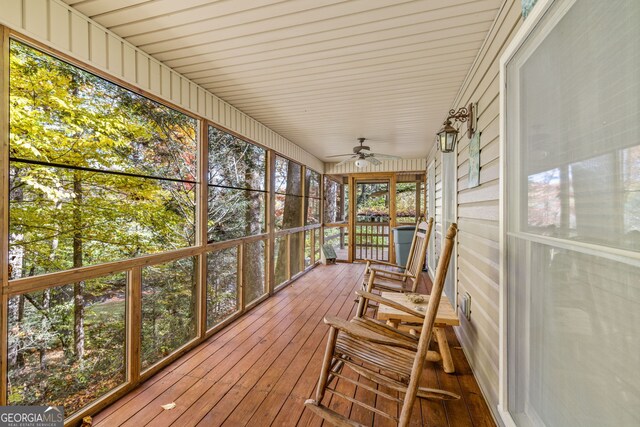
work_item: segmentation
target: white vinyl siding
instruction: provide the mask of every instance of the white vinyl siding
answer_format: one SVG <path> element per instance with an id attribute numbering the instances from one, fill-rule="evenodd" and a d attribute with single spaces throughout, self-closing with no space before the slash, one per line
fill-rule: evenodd
<path id="1" fill-rule="evenodd" d="M 412 172 L 417 171 L 424 172 L 426 169 L 426 158 L 419 158 L 416 159 L 383 160 L 381 164 L 377 166 L 369 165 L 363 168 L 356 167 L 354 162 L 345 163 L 337 167 L 338 163 L 325 163 L 325 173 L 330 174 L 358 173 L 375 172 Z"/>
<path id="2" fill-rule="evenodd" d="M 457 220 L 459 231 L 457 237 L 457 287 L 458 295 L 470 294 L 472 301 L 470 322 L 460 314 L 461 325 L 455 330 L 487 401 L 497 419 L 499 380 L 499 187 L 499 59 L 506 46 L 521 24 L 521 2 L 517 0 L 506 0 L 503 5 L 452 107 L 457 109 L 473 102 L 478 103 L 478 123 L 477 130 L 481 132 L 480 145 L 480 186 L 468 189 L 468 175 L 469 139 L 462 131 L 457 149 Z M 432 150 L 427 161 L 436 160 L 436 213 L 441 212 L 442 200 L 442 168 L 440 152 Z M 436 215 L 436 247 L 440 246 L 443 217 Z M 460 130 L 466 130 L 466 123 Z"/>

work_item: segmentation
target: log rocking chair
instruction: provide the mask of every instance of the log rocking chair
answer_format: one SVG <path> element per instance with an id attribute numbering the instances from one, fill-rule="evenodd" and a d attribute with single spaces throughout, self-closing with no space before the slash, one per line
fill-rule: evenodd
<path id="1" fill-rule="evenodd" d="M 459 398 L 455 394 L 440 390 L 428 389 L 419 386 L 444 285 L 445 278 L 451 256 L 454 240 L 457 230 L 456 225 L 452 224 L 449 228 L 444 242 L 431 294 L 418 340 L 409 339 L 396 331 L 387 332 L 386 327 L 376 331 L 358 324 L 333 317 L 326 317 L 324 321 L 330 326 L 329 336 L 318 383 L 315 398 L 307 400 L 305 404 L 311 411 L 336 426 L 360 426 L 360 424 L 333 411 L 322 403 L 325 393 L 329 392 L 382 416 L 397 422 L 399 426 L 406 427 L 409 423 L 415 399 L 420 398 L 452 399 Z M 379 397 L 390 400 L 402 405 L 400 416 L 396 417 L 339 392 L 334 388 L 338 378 L 375 393 Z M 359 382 L 342 373 L 346 366 L 361 376 L 377 384 L 385 386 L 405 396 L 395 397 L 376 388 Z M 361 297 L 373 297 L 359 291 Z"/>
<path id="2" fill-rule="evenodd" d="M 426 252 L 433 225 L 433 218 L 429 218 L 428 222 L 423 221 L 419 222 L 416 228 L 410 248 L 407 265 L 404 272 L 395 271 L 387 268 L 398 265 L 381 261 L 370 260 L 366 260 L 365 277 L 363 288 L 369 287 L 370 290 L 403 292 L 416 292 L 420 275 L 426 259 Z M 375 266 L 380 265 L 382 268 Z"/>

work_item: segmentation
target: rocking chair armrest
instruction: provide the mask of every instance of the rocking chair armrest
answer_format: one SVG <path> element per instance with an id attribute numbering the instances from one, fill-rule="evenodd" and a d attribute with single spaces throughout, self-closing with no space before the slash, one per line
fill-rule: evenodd
<path id="1" fill-rule="evenodd" d="M 416 351 L 416 343 L 405 340 L 396 339 L 377 333 L 358 325 L 334 316 L 327 316 L 323 319 L 325 324 L 355 338 L 374 343 L 379 344 L 402 348 L 409 350 Z"/>
<path id="2" fill-rule="evenodd" d="M 369 270 L 377 275 L 377 274 L 384 275 L 382 274 L 387 274 L 404 278 L 410 278 L 415 279 L 415 276 L 409 273 L 404 273 L 388 270 L 379 269 L 374 267 L 370 267 Z"/>
<path id="3" fill-rule="evenodd" d="M 381 296 L 371 293 L 364 291 L 358 290 L 354 293 L 359 296 L 369 300 L 375 301 L 379 303 L 393 308 L 404 312 L 411 315 L 420 318 L 424 320 L 425 314 L 412 309 L 389 299 L 381 297 Z"/>
<path id="4" fill-rule="evenodd" d="M 375 274 L 373 281 L 374 279 L 374 285 L 375 287 L 376 280 L 381 279 L 389 281 L 396 282 L 400 284 L 406 283 L 406 279 L 399 277 L 395 277 L 387 275 L 377 273 L 373 273 Z M 368 284 L 369 280 L 364 281 L 365 285 Z"/>
<path id="5" fill-rule="evenodd" d="M 405 268 L 397 264 L 389 262 L 376 260 L 370 259 L 364 259 L 363 262 L 364 260 L 367 264 L 372 265 L 376 264 L 379 265 L 383 265 L 392 267 Z"/>

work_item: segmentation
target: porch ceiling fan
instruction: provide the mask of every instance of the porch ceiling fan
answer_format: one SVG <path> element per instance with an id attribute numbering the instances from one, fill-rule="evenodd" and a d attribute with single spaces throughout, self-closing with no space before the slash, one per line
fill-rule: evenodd
<path id="1" fill-rule="evenodd" d="M 399 159 L 401 157 L 371 152 L 370 147 L 363 145 L 366 138 L 362 137 L 358 138 L 359 144 L 353 147 L 353 153 L 328 156 L 326 156 L 331 158 L 349 156 L 349 158 L 344 160 L 337 164 L 337 166 L 350 162 L 355 162 L 355 165 L 359 168 L 365 167 L 369 164 L 376 166 L 381 164 L 380 159 Z"/>

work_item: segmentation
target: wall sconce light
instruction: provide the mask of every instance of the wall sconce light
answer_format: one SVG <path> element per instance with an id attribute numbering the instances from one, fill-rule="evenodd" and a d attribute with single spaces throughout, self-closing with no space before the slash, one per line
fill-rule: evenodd
<path id="1" fill-rule="evenodd" d="M 477 104 L 472 103 L 467 107 L 461 107 L 457 112 L 453 109 L 449 111 L 449 115 L 443 124 L 443 128 L 437 133 L 438 144 L 440 150 L 444 153 L 449 153 L 454 151 L 459 131 L 452 126 L 452 121 L 467 122 L 467 134 L 470 139 L 475 130 L 475 112 Z"/>

